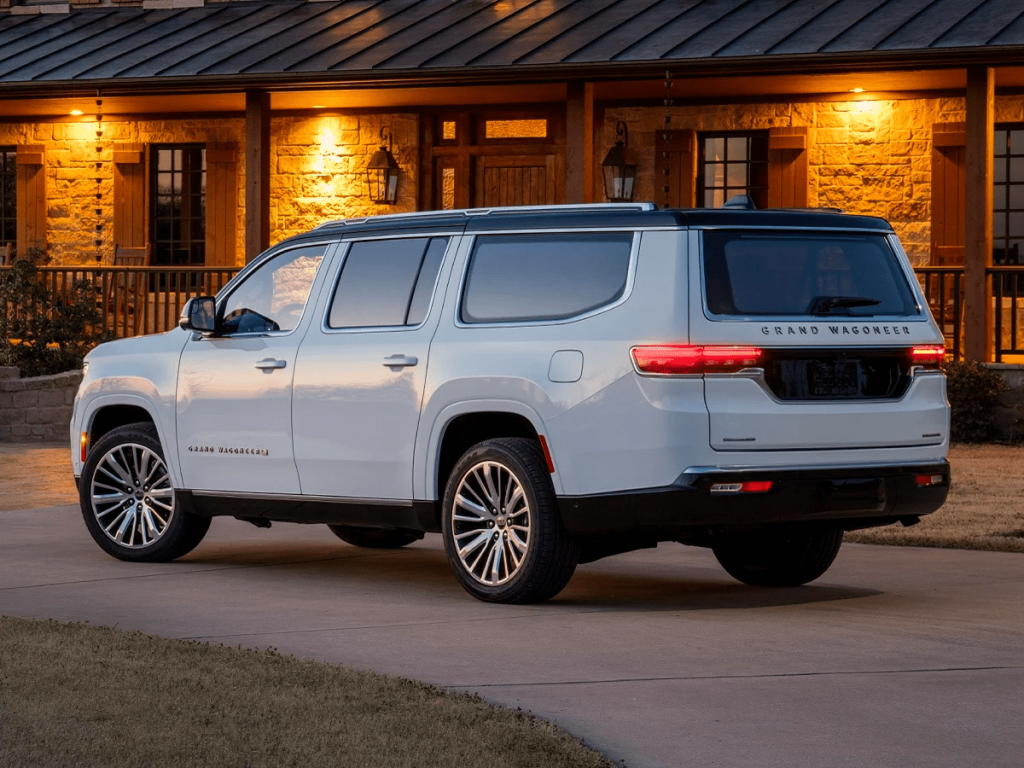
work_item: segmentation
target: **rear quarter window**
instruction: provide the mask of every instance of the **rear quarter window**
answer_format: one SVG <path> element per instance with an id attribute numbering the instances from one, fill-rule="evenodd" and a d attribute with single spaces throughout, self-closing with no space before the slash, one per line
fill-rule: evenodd
<path id="1" fill-rule="evenodd" d="M 539 234 L 478 236 L 470 259 L 462 297 L 460 317 L 464 323 L 527 322 L 568 319 L 609 305 L 622 297 L 626 289 L 633 239 L 633 233 L 547 233 Z"/>
<path id="2" fill-rule="evenodd" d="M 706 298 L 709 311 L 715 315 L 836 316 L 919 315 L 917 303 L 896 256 L 883 234 L 800 232 L 749 232 L 725 230 L 703 232 L 702 252 Z"/>

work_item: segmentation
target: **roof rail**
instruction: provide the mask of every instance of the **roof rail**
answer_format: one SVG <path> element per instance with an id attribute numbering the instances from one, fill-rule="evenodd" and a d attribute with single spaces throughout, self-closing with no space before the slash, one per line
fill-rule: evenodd
<path id="1" fill-rule="evenodd" d="M 515 206 L 446 210 L 438 210 L 387 214 L 346 219 L 331 220 L 318 225 L 315 229 L 340 226 L 350 226 L 363 223 L 370 220 L 378 221 L 383 220 L 396 221 L 438 218 L 449 216 L 472 216 L 543 212 L 602 211 L 648 211 L 657 209 L 655 204 L 647 202 L 639 203 L 611 203 Z"/>

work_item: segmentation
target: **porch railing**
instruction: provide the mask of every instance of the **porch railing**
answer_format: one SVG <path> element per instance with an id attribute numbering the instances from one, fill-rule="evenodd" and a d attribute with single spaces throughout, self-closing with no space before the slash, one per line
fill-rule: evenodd
<path id="1" fill-rule="evenodd" d="M 135 336 L 166 331 L 176 326 L 182 308 L 189 298 L 199 295 L 214 295 L 241 269 L 234 267 L 177 267 L 47 266 L 39 268 L 40 279 L 58 299 L 68 296 L 75 281 L 84 280 L 92 286 L 103 329 L 120 337 Z"/>

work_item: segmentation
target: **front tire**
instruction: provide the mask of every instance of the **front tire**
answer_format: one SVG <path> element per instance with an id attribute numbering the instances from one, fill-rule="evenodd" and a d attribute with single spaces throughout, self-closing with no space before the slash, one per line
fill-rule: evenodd
<path id="1" fill-rule="evenodd" d="M 724 569 L 737 580 L 752 586 L 790 587 L 802 585 L 817 579 L 826 572 L 836 558 L 843 539 L 843 531 L 837 528 L 811 528 L 792 526 L 780 530 L 727 535 L 712 546 L 715 556 Z"/>
<path id="2" fill-rule="evenodd" d="M 515 604 L 543 602 L 559 593 L 571 579 L 579 558 L 579 546 L 564 529 L 544 456 L 537 441 L 520 438 L 501 438 L 479 443 L 462 456 L 448 480 L 443 504 L 442 523 L 445 548 L 450 565 L 461 585 L 472 595 L 482 601 Z"/>
<path id="3" fill-rule="evenodd" d="M 351 545 L 363 548 L 376 549 L 398 549 L 423 538 L 424 534 L 418 531 L 391 529 L 382 529 L 345 525 L 336 525 L 332 524 L 327 527 L 341 540 Z"/>
<path id="4" fill-rule="evenodd" d="M 141 562 L 162 562 L 174 560 L 188 553 L 200 543 L 210 526 L 210 518 L 187 514 L 177 503 L 157 431 L 152 424 L 143 422 L 118 427 L 103 436 L 92 448 L 85 463 L 80 484 L 80 504 L 87 528 L 97 544 L 109 554 L 121 560 Z"/>

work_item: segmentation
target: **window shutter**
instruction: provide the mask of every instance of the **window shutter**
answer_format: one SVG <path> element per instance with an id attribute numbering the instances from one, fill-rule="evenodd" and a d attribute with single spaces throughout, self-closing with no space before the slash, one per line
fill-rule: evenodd
<path id="1" fill-rule="evenodd" d="M 769 129 L 769 160 L 768 199 L 770 208 L 807 208 L 808 176 L 807 140 L 808 129 L 804 127 L 781 127 Z"/>
<path id="2" fill-rule="evenodd" d="M 114 172 L 113 176 L 114 224 L 113 230 L 114 244 L 123 248 L 141 248 L 147 245 L 145 145 L 123 143 L 115 145 L 113 153 Z"/>
<path id="3" fill-rule="evenodd" d="M 932 264 L 938 266 L 958 266 L 964 264 L 965 227 L 966 154 L 966 123 L 933 124 L 932 179 L 932 218 L 931 222 Z"/>
<path id="4" fill-rule="evenodd" d="M 17 230 L 17 246 L 19 253 L 24 253 L 27 248 L 34 247 L 46 248 L 45 154 L 43 145 L 22 145 L 17 148 L 16 160 Z"/>
<path id="5" fill-rule="evenodd" d="M 211 143 L 206 148 L 207 181 L 206 198 L 206 266 L 236 266 L 237 182 L 237 145 L 226 143 Z"/>
<path id="6" fill-rule="evenodd" d="M 663 185 L 669 186 L 668 207 L 689 208 L 696 207 L 697 139 L 696 131 L 689 129 L 678 130 L 655 130 L 655 157 L 654 200 L 661 205 L 664 201 Z M 667 166 L 668 172 L 667 177 L 664 172 Z"/>

